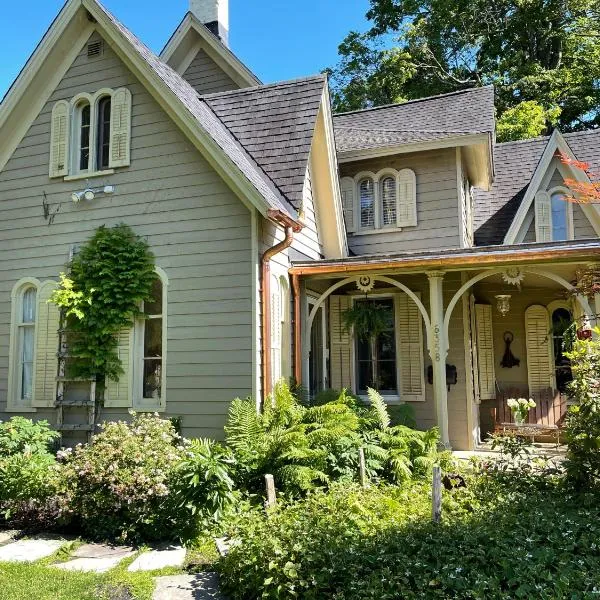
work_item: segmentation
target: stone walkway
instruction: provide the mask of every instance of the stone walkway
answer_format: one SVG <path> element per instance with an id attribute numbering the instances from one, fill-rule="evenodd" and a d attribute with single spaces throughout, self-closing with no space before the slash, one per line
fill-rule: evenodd
<path id="1" fill-rule="evenodd" d="M 218 577 L 215 573 L 201 573 L 194 575 L 161 576 L 155 578 L 156 586 L 152 600 L 226 600 L 219 592 Z M 102 573 L 109 571 L 117 566 L 124 560 L 136 555 L 136 550 L 130 547 L 113 546 L 101 544 L 82 544 L 74 550 L 66 561 L 49 565 L 62 570 Z M 0 562 L 33 562 L 49 558 L 69 541 L 63 538 L 48 536 L 36 536 L 30 539 L 18 539 L 19 531 L 0 531 Z M 128 567 L 128 571 L 153 571 L 169 567 L 182 568 L 186 557 L 186 549 L 179 546 L 165 546 L 140 553 Z"/>

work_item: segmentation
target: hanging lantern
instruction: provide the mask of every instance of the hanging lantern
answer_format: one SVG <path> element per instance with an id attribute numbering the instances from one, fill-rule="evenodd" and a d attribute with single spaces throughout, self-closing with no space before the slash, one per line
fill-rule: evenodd
<path id="1" fill-rule="evenodd" d="M 592 331 L 593 330 L 589 329 L 582 328 L 577 330 L 577 338 L 580 340 L 588 340 L 592 338 Z"/>
<path id="2" fill-rule="evenodd" d="M 497 309 L 499 313 L 503 316 L 505 316 L 509 313 L 510 309 L 510 303 L 511 295 L 504 294 L 502 295 L 496 295 L 497 305 Z"/>

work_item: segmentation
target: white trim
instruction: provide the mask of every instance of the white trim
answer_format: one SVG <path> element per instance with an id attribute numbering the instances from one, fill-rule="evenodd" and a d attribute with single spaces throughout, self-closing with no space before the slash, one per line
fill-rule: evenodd
<path id="1" fill-rule="evenodd" d="M 93 178 L 109 176 L 115 173 L 115 169 L 106 169 L 101 171 L 87 172 L 80 172 L 79 174 L 66 176 L 62 179 L 66 182 L 71 181 L 75 181 Z"/>
<path id="2" fill-rule="evenodd" d="M 317 310 L 315 316 L 320 309 L 322 312 L 322 340 L 323 346 L 321 349 L 321 355 L 323 382 L 323 389 L 327 389 L 329 386 L 328 367 L 329 357 L 328 325 L 328 313 L 326 303 L 323 303 Z M 309 339 L 306 345 L 306 360 L 303 364 L 303 370 L 305 381 L 303 383 L 308 391 L 309 395 L 313 392 L 310 387 L 310 361 L 311 339 L 311 331 L 305 337 Z M 316 292 L 306 292 L 306 304 L 310 313 L 312 305 L 313 307 L 318 300 L 318 297 L 313 295 Z"/>
<path id="3" fill-rule="evenodd" d="M 197 41 L 192 47 L 183 60 L 179 65 L 177 65 L 176 71 L 179 75 L 183 76 L 186 71 L 187 71 L 198 54 L 202 47 L 200 41 Z"/>
<path id="4" fill-rule="evenodd" d="M 253 333 L 252 338 L 252 394 L 257 404 L 257 410 L 260 410 L 261 353 L 260 355 L 261 325 L 259 317 L 261 309 L 260 300 L 259 282 L 260 274 L 259 239 L 259 221 L 256 209 L 250 211 L 251 217 L 251 251 L 252 255 L 251 259 L 252 271 L 251 275 L 252 311 L 252 329 Z"/>
<path id="5" fill-rule="evenodd" d="M 38 338 L 39 294 L 42 284 L 37 278 L 25 277 L 18 280 L 14 285 L 11 291 L 11 313 L 9 347 L 9 357 L 6 412 L 27 413 L 38 412 L 35 407 L 36 367 Z M 20 320 L 19 316 L 22 305 L 22 298 L 25 291 L 30 288 L 36 291 L 34 330 L 33 351 L 32 382 L 31 399 L 27 404 L 21 404 L 19 397 L 20 384 L 18 379 L 20 371 L 19 362 L 19 327 Z"/>
<path id="6" fill-rule="evenodd" d="M 465 204 L 462 167 L 462 159 L 461 150 L 458 146 L 455 151 L 456 169 L 456 186 L 458 201 L 458 211 L 459 221 L 458 225 L 459 245 L 460 249 L 466 247 L 466 241 L 463 220 L 463 215 L 466 208 Z"/>

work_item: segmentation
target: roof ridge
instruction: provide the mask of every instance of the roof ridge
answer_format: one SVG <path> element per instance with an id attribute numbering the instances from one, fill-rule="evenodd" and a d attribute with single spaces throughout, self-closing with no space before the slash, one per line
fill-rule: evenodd
<path id="1" fill-rule="evenodd" d="M 371 132 L 409 133 L 447 133 L 470 134 L 481 133 L 474 130 L 441 130 L 419 129 L 395 129 L 383 128 L 361 127 L 337 125 L 336 129 L 341 130 L 351 130 Z"/>
<path id="2" fill-rule="evenodd" d="M 264 84 L 232 90 L 220 92 L 215 92 L 208 94 L 199 94 L 199 97 L 203 99 L 210 99 L 225 96 L 235 95 L 245 93 L 249 93 L 254 91 L 279 87 L 290 86 L 296 84 L 321 80 L 326 81 L 328 75 L 322 74 L 312 75 L 268 84 Z"/>
<path id="3" fill-rule="evenodd" d="M 379 110 L 391 108 L 398 108 L 409 104 L 413 104 L 450 96 L 481 91 L 485 90 L 494 89 L 492 85 L 487 85 L 485 86 L 480 86 L 469 88 L 462 90 L 458 90 L 441 94 L 408 100 L 404 102 L 394 103 L 368 108 L 336 113 L 332 116 L 336 117 Z"/>

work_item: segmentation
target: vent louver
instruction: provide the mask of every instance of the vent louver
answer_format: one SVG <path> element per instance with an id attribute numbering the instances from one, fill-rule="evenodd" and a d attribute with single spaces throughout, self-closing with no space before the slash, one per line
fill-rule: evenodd
<path id="1" fill-rule="evenodd" d="M 92 58 L 97 57 L 101 55 L 103 50 L 103 41 L 95 41 L 91 42 L 87 45 L 87 54 L 88 58 Z"/>

